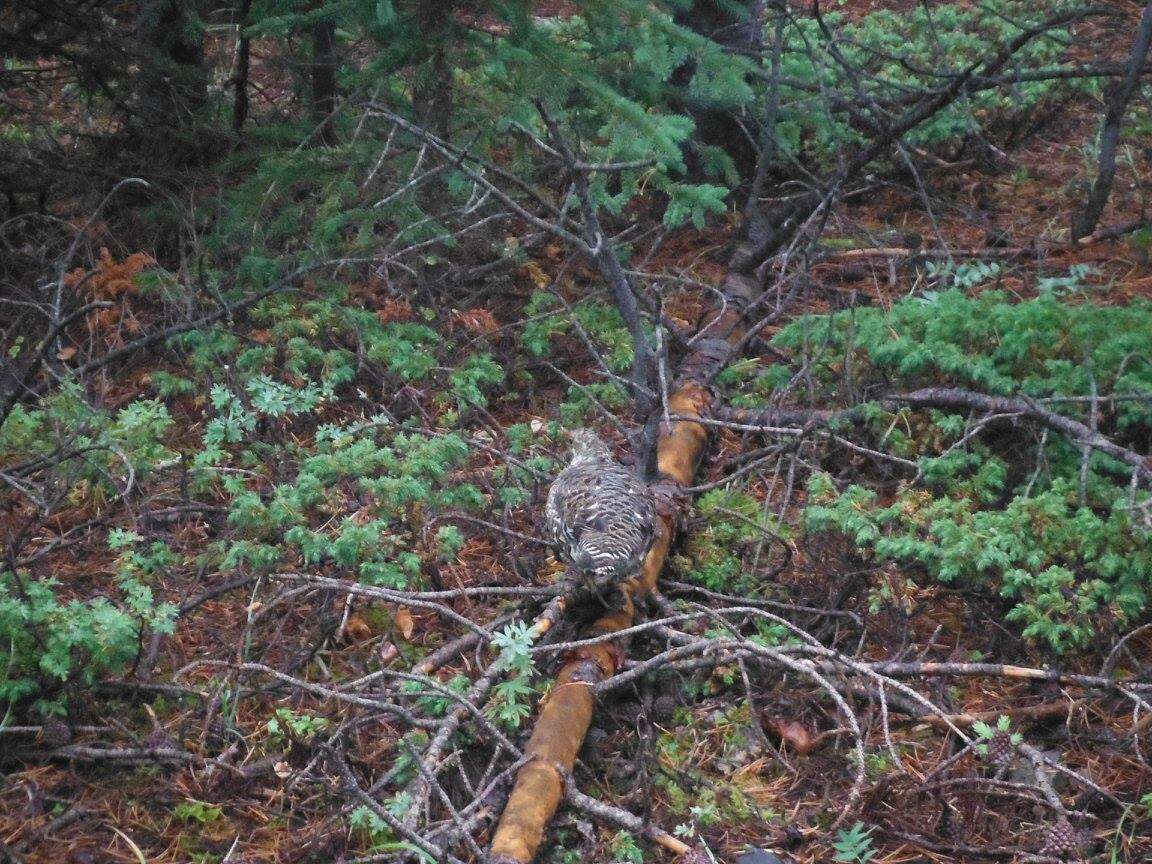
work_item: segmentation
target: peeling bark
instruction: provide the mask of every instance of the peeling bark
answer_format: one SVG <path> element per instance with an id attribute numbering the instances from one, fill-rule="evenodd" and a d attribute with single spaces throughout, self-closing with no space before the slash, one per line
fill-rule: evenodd
<path id="1" fill-rule="evenodd" d="M 755 295 L 752 281 L 734 273 L 725 280 L 722 291 L 727 302 L 723 314 L 706 313 L 706 325 L 693 351 L 684 360 L 668 404 L 669 414 L 681 417 L 661 432 L 657 448 L 659 472 L 660 524 L 657 537 L 640 573 L 621 587 L 622 603 L 594 623 L 584 634 L 585 638 L 617 632 L 634 624 L 636 603 L 655 589 L 677 527 L 681 498 L 676 491 L 692 483 L 707 443 L 707 426 L 690 418 L 708 418 L 714 402 L 710 384 L 729 362 L 744 333 L 743 311 Z M 565 664 L 543 706 L 525 752 L 529 760 L 521 769 L 489 850 L 492 864 L 527 864 L 534 858 L 548 826 L 564 794 L 565 782 L 589 728 L 595 706 L 594 686 L 618 672 L 624 658 L 623 647 L 611 641 L 579 648 Z"/>

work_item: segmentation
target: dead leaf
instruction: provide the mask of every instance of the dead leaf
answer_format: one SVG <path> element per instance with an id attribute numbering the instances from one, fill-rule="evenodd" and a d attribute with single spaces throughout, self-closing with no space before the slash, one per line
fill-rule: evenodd
<path id="1" fill-rule="evenodd" d="M 366 641 L 372 638 L 373 634 L 372 629 L 365 619 L 357 615 L 351 615 L 346 622 L 345 631 L 345 635 L 348 642 L 355 643 Z"/>
<path id="2" fill-rule="evenodd" d="M 377 310 L 376 314 L 381 323 L 400 322 L 411 321 L 413 314 L 411 304 L 405 300 L 386 299 Z"/>
<path id="3" fill-rule="evenodd" d="M 95 314 L 95 326 L 101 330 L 108 330 L 113 329 L 118 326 L 121 318 L 121 311 L 117 308 L 106 308 Z"/>
<path id="4" fill-rule="evenodd" d="M 537 289 L 542 290 L 550 284 L 551 279 L 537 263 L 533 261 L 529 261 L 524 266 L 524 271 Z"/>
<path id="5" fill-rule="evenodd" d="M 767 721 L 768 727 L 794 752 L 800 755 L 806 755 L 816 748 L 817 736 L 804 724 L 798 721 L 779 718 L 772 718 Z"/>
<path id="6" fill-rule="evenodd" d="M 499 332 L 500 326 L 491 312 L 481 308 L 474 308 L 463 312 L 458 312 L 454 315 L 463 326 L 472 332 L 481 335 L 491 335 Z"/>
<path id="7" fill-rule="evenodd" d="M 415 620 L 410 610 L 405 607 L 400 607 L 396 614 L 394 621 L 400 633 L 405 641 L 410 641 L 414 632 Z"/>
<path id="8" fill-rule="evenodd" d="M 56 356 L 61 361 L 67 361 L 73 358 L 77 354 L 77 349 L 72 346 L 68 346 L 61 349 Z"/>

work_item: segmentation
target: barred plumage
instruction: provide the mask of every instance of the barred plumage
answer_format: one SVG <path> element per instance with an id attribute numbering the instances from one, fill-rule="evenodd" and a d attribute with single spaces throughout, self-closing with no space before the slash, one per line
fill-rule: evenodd
<path id="1" fill-rule="evenodd" d="M 549 492 L 546 510 L 547 529 L 559 555 L 587 578 L 621 580 L 633 575 L 641 565 L 651 546 L 655 532 L 656 514 L 650 490 L 636 475 L 617 461 L 608 446 L 595 434 L 586 429 L 572 432 L 572 458 L 570 464 L 557 476 Z"/>

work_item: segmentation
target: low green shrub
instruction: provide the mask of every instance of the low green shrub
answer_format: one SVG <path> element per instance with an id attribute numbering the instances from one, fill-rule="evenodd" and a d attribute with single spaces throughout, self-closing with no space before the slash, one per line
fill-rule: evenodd
<path id="1" fill-rule="evenodd" d="M 887 410 L 876 403 L 864 405 L 862 427 L 878 447 L 917 463 L 919 478 L 885 497 L 861 481 L 838 485 L 830 474 L 818 473 L 810 479 L 807 530 L 841 532 L 872 558 L 914 566 L 942 581 L 991 590 L 1012 601 L 1008 619 L 1019 624 L 1025 637 L 1060 651 L 1085 645 L 1111 625 L 1130 623 L 1147 610 L 1152 586 L 1152 539 L 1138 509 L 1148 501 L 1148 491 L 1131 488 L 1131 467 L 1101 453 L 1090 454 L 1085 465 L 1082 449 L 1057 433 L 997 436 L 995 423 L 973 435 L 969 417 L 932 410 Z M 875 396 L 933 384 L 966 387 L 992 393 L 1054 399 L 1052 409 L 1087 420 L 1091 392 L 1129 397 L 1103 406 L 1100 421 L 1104 433 L 1139 440 L 1152 426 L 1152 363 L 1146 348 L 1152 335 L 1152 305 L 1140 301 L 1121 308 L 1068 300 L 1050 290 L 1035 299 L 1015 302 L 1006 294 L 990 290 L 974 297 L 948 290 L 896 303 L 889 312 L 872 308 L 804 319 L 782 330 L 774 344 L 809 360 L 817 397 L 831 400 L 844 385 L 847 368 L 858 393 Z"/>

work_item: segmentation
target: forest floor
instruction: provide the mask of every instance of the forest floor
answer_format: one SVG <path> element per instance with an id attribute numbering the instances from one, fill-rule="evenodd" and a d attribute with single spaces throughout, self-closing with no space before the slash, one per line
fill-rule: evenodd
<path id="1" fill-rule="evenodd" d="M 111 681 L 94 689 L 61 729 L 3 730 L 0 748 L 24 747 L 23 765 L 0 776 L 0 860 L 31 862 L 328 862 L 370 854 L 368 842 L 347 824 L 348 804 L 334 790 L 301 780 L 315 754 L 268 726 L 277 707 L 336 721 L 347 707 L 323 695 L 323 684 L 358 677 L 381 663 L 407 668 L 446 640 L 436 613 L 359 598 L 333 608 L 330 595 L 298 590 L 264 606 L 259 584 L 231 590 L 192 567 L 174 570 L 156 593 L 188 606 L 173 635 L 148 645 L 122 691 Z M 828 818 L 852 780 L 851 765 L 836 745 L 846 733 L 823 693 L 791 675 L 760 676 L 749 693 L 734 663 L 705 676 L 686 672 L 684 688 L 640 686 L 603 699 L 576 772 L 583 792 L 640 814 L 669 832 L 696 805 L 696 824 L 719 860 L 732 861 L 749 846 L 775 850 L 780 860 L 806 864 L 834 860 Z M 920 248 L 972 249 L 1002 266 L 987 287 L 1031 298 L 1039 280 L 1082 267 L 1095 302 L 1121 304 L 1152 298 L 1148 238 L 1127 234 L 1072 245 L 1059 240 L 1092 161 L 1083 144 L 1096 136 L 1100 106 L 1083 100 L 1060 110 L 1006 152 L 942 161 L 922 178 L 925 189 L 890 186 L 837 209 L 823 242 L 829 253 L 813 270 L 809 312 L 890 304 L 918 290 Z M 978 661 L 1096 674 L 1101 656 L 1061 660 L 1022 639 L 998 599 L 871 564 L 847 540 L 806 535 L 797 527 L 805 493 L 766 473 L 748 487 L 765 509 L 796 530 L 784 541 L 757 548 L 758 566 L 775 575 L 764 596 L 781 603 L 797 626 L 870 659 Z M 925 719 L 886 720 L 887 706 L 874 702 L 860 714 L 870 753 L 863 811 L 883 829 L 873 837 L 874 864 L 983 861 L 987 853 L 1012 859 L 1006 838 L 1040 836 L 1043 807 L 998 806 L 985 780 L 947 787 L 931 782 L 950 755 Z M 1087 700 L 1056 682 L 1039 685 L 1007 676 L 939 679 L 930 683 L 940 701 L 994 720 L 1002 714 L 1070 769 L 1122 799 L 1136 801 L 1152 792 L 1152 772 L 1128 745 L 1132 713 L 1121 701 Z M 505 334 L 542 278 L 574 299 L 596 275 L 558 246 L 544 246 L 503 291 L 456 312 L 449 340 L 485 338 L 512 364 L 513 346 Z M 437 576 L 447 589 L 551 579 L 537 548 L 477 534 Z M 96 516 L 88 503 L 60 513 L 39 549 L 66 535 L 77 539 L 36 563 L 75 597 L 101 592 L 116 554 L 74 530 Z M 212 686 L 218 666 L 238 662 L 257 628 L 271 646 L 260 662 L 321 685 L 321 691 L 229 700 Z M 704 231 L 679 230 L 646 267 L 716 284 L 731 231 L 723 222 Z M 218 533 L 220 514 L 180 510 L 175 485 L 145 518 L 151 534 L 189 562 Z M 1152 149 L 1130 137 L 1104 224 L 1117 227 L 1147 215 L 1152 188 Z M 1081 789 L 1074 804 L 1117 862 L 1152 861 L 1152 836 L 1132 831 L 1137 821 L 1095 817 L 1103 796 Z M 574 810 L 562 810 L 553 827 L 557 863 L 573 848 L 587 861 L 627 860 L 633 853 Z M 559 383 L 492 406 L 490 422 L 501 427 L 552 419 L 564 390 Z M 354 733 L 361 765 L 386 767 L 401 755 L 394 725 L 382 717 L 360 723 Z M 717 433 L 697 480 L 701 485 L 723 478 L 751 446 L 741 432 Z M 133 400 L 168 360 L 142 358 L 104 384 L 106 405 Z M 149 323 L 147 303 L 107 316 L 98 335 L 113 349 Z M 203 405 L 188 397 L 176 403 L 172 448 L 193 447 L 204 425 Z M 577 339 L 557 339 L 555 359 L 578 381 L 593 380 Z M 412 320 L 420 310 L 364 288 L 366 303 L 384 320 Z M 692 322 L 707 300 L 687 287 L 670 298 L 669 314 Z M 112 221 L 90 228 L 121 262 L 135 250 Z M 539 497 L 514 511 L 512 530 L 539 536 Z M 477 450 L 458 478 L 483 483 L 495 457 Z M 492 620 L 501 610 L 481 599 L 463 599 L 457 610 L 475 620 Z M 87 746 L 152 750 L 154 758 L 87 757 Z M 1152 656 L 1152 627 L 1127 642 L 1133 655 Z M 467 655 L 439 672 L 443 681 L 474 671 Z M 432 418 L 441 410 L 434 392 L 409 393 Z M 343 617 L 337 632 L 316 643 L 317 621 Z M 354 415 L 353 408 L 332 404 L 327 421 Z M 1028 766 L 1015 766 L 1005 779 L 1027 781 Z M 115 298 L 116 264 L 101 282 Z M 1062 775 L 1054 781 L 1061 792 L 1078 782 Z M 646 642 L 639 639 L 631 655 L 643 660 Z M 665 575 L 679 581 L 680 557 Z M 656 849 L 645 861 L 670 857 Z"/>

